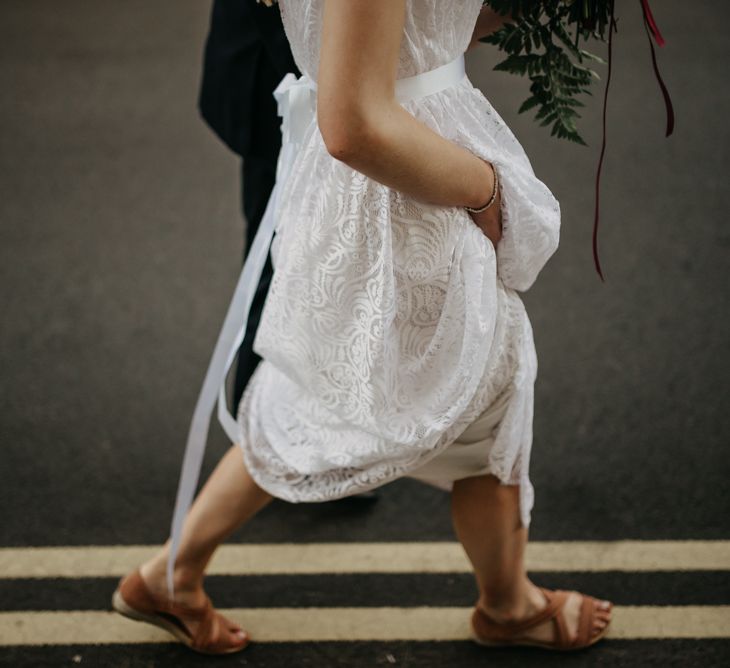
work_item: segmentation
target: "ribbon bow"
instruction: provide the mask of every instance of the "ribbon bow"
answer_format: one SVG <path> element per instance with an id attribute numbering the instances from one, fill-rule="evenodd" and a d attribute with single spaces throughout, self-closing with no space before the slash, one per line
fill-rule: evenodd
<path id="1" fill-rule="evenodd" d="M 301 144 L 305 131 L 308 126 L 314 112 L 313 93 L 316 89 L 316 84 L 305 75 L 298 78 L 290 71 L 280 82 L 273 93 L 277 102 L 278 114 L 283 119 L 281 124 L 282 136 L 282 144 L 294 143 Z"/>
<path id="2" fill-rule="evenodd" d="M 306 130 L 314 119 L 315 109 L 314 100 L 316 88 L 316 83 L 304 74 L 298 78 L 290 71 L 280 82 L 273 93 L 277 103 L 278 115 L 282 117 L 281 129 L 282 139 L 282 146 L 277 163 L 275 186 L 270 197 L 275 217 L 279 220 L 279 194 L 281 187 L 287 180 L 294 161 L 303 141 Z M 281 220 L 275 231 L 280 232 Z"/>

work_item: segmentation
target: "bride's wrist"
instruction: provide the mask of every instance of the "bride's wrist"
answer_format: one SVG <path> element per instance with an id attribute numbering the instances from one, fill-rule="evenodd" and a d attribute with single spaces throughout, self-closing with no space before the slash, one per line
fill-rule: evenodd
<path id="1" fill-rule="evenodd" d="M 482 184 L 487 183 L 486 195 L 484 185 L 481 187 L 478 201 L 473 201 L 463 206 L 470 213 L 480 213 L 493 206 L 497 196 L 499 187 L 497 171 L 493 164 L 485 160 L 480 159 L 487 173 L 487 177 L 480 180 Z"/>
<path id="2" fill-rule="evenodd" d="M 471 154 L 479 161 L 475 161 L 477 168 L 475 171 L 476 177 L 474 181 L 469 183 L 471 186 L 469 194 L 462 200 L 462 205 L 477 208 L 483 205 L 490 196 L 492 191 L 492 183 L 493 177 L 490 166 L 485 160 L 475 154 Z"/>

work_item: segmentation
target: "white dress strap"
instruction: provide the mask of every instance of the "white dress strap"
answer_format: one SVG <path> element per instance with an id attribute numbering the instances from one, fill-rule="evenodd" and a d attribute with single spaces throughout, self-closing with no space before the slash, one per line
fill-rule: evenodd
<path id="1" fill-rule="evenodd" d="M 298 78 L 291 72 L 285 75 L 273 93 L 277 101 L 278 113 L 282 118 L 282 147 L 278 158 L 275 183 L 262 219 L 247 256 L 224 320 L 193 414 L 183 459 L 172 522 L 170 548 L 167 566 L 167 584 L 170 595 L 174 597 L 173 570 L 185 518 L 192 502 L 198 482 L 212 413 L 217 396 L 219 421 L 230 440 L 235 443 L 239 437 L 239 428 L 236 420 L 227 407 L 225 384 L 229 370 L 245 335 L 250 309 L 279 219 L 279 195 L 290 174 L 291 168 L 306 132 L 315 118 L 316 82 L 304 74 Z M 454 60 L 438 68 L 396 81 L 395 94 L 400 103 L 435 93 L 461 82 L 466 75 L 463 53 Z"/>

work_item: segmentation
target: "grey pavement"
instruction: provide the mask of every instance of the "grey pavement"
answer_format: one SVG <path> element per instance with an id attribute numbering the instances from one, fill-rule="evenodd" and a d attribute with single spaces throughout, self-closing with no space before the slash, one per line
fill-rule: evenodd
<path id="1" fill-rule="evenodd" d="M 158 544 L 168 533 L 181 458 L 192 409 L 240 268 L 244 225 L 239 212 L 239 163 L 201 122 L 195 107 L 210 3 L 190 0 L 96 1 L 5 0 L 0 7 L 0 398 L 0 508 L 0 546 Z M 539 361 L 531 470 L 536 497 L 530 536 L 534 540 L 730 539 L 727 293 L 729 241 L 727 183 L 730 92 L 725 84 L 730 47 L 721 27 L 730 21 L 730 7 L 705 0 L 691 3 L 653 3 L 655 17 L 668 43 L 656 53 L 675 106 L 676 132 L 665 139 L 662 97 L 654 79 L 639 3 L 619 2 L 602 192 L 600 247 L 605 283 L 594 272 L 591 253 L 594 178 L 599 152 L 602 85 L 596 86 L 580 125 L 589 148 L 557 140 L 517 108 L 528 92 L 524 81 L 491 69 L 499 57 L 486 45 L 468 56 L 467 71 L 518 136 L 535 170 L 562 203 L 561 247 L 524 298 L 534 329 Z M 414 481 L 401 480 L 381 488 L 378 502 L 292 505 L 276 502 L 233 538 L 235 542 L 453 541 L 446 494 Z M 461 643 L 306 644 L 253 646 L 244 665 L 380 665 L 389 651 L 405 666 L 487 665 L 488 657 Z M 727 572 L 705 576 L 631 575 L 630 580 L 600 575 L 543 581 L 593 588 L 629 604 L 675 604 L 728 604 Z M 721 665 L 729 655 L 729 641 L 613 641 L 578 660 L 576 666 Z M 2 583 L 0 610 L 103 608 L 114 582 L 51 583 L 52 601 L 37 583 Z M 182 649 L 168 647 L 83 647 L 88 666 L 199 665 Z M 359 603 L 365 586 L 379 605 L 395 605 L 393 592 L 404 591 L 402 605 L 426 605 L 417 588 L 380 578 L 354 577 L 345 583 Z M 17 666 L 68 665 L 76 649 L 0 647 L 0 664 Z M 470 604 L 472 593 L 462 580 L 448 597 L 438 581 L 426 586 L 439 604 Z M 499 665 L 552 665 L 560 659 L 533 652 L 498 654 Z M 210 471 L 228 443 L 217 423 L 212 430 L 204 471 Z M 326 605 L 348 605 L 347 599 L 311 594 Z M 285 589 L 284 581 L 252 586 Z"/>

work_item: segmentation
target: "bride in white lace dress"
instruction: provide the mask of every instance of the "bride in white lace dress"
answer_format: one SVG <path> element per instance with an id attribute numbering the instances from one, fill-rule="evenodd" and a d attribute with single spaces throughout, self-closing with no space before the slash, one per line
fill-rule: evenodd
<path id="1" fill-rule="evenodd" d="M 297 502 L 334 499 L 370 489 L 406 475 L 452 490 L 454 527 L 473 565 L 481 593 L 471 621 L 475 640 L 569 648 L 592 644 L 606 632 L 611 604 L 577 592 L 549 591 L 531 584 L 522 562 L 534 495 L 528 472 L 532 435 L 533 393 L 537 364 L 531 326 L 518 292 L 528 289 L 558 245 L 561 208 L 547 187 L 537 178 L 519 142 L 482 93 L 463 74 L 463 51 L 506 21 L 475 0 L 279 0 L 279 8 L 296 63 L 309 84 L 295 93 L 310 105 L 310 113 L 284 122 L 297 125 L 296 153 L 277 185 L 276 233 L 272 247 L 274 273 L 253 349 L 263 357 L 238 406 L 239 443 L 228 452 L 199 495 L 186 521 L 175 572 L 175 604 L 165 596 L 164 569 L 168 547 L 121 583 L 114 607 L 157 624 L 159 615 L 176 616 L 188 645 L 218 653 L 244 647 L 238 626 L 213 611 L 202 589 L 203 569 L 219 542 L 275 497 Z"/>
<path id="2" fill-rule="evenodd" d="M 504 483 L 521 484 L 521 522 L 528 526 L 533 498 L 528 472 L 534 379 L 537 367 L 530 324 L 517 291 L 527 289 L 558 244 L 560 217 L 558 202 L 534 173 L 517 140 L 481 92 L 465 77 L 437 92 L 406 101 L 401 108 L 421 123 L 406 126 L 415 145 L 430 137 L 429 129 L 492 163 L 501 178 L 501 201 L 488 212 L 496 216 L 502 207 L 504 232 L 496 248 L 460 204 L 482 204 L 490 197 L 491 169 L 472 157 L 482 167 L 453 187 L 454 176 L 443 173 L 449 166 L 434 161 L 415 173 L 409 158 L 380 167 L 393 139 L 387 135 L 359 140 L 336 110 L 311 115 L 283 190 L 271 258 L 275 271 L 253 348 L 263 358 L 240 404 L 241 441 L 247 467 L 256 481 L 270 493 L 290 501 L 322 501 L 366 490 L 408 473 L 448 477 L 448 460 L 417 470 L 445 449 L 500 397 L 501 416 L 493 437 L 472 455 L 472 468 L 487 468 Z M 423 1 L 407 3 L 396 73 L 399 80 L 438 68 L 461 56 L 469 44 L 481 1 Z M 335 91 L 340 82 L 321 81 L 329 72 L 320 62 L 323 1 L 280 3 L 283 22 L 297 64 L 304 74 Z M 351 143 L 367 140 L 370 156 Z M 345 159 L 332 160 L 333 147 Z M 337 133 L 347 133 L 345 149 Z M 383 132 L 400 132 L 397 124 Z M 349 104 L 345 95 L 337 106 Z"/>

